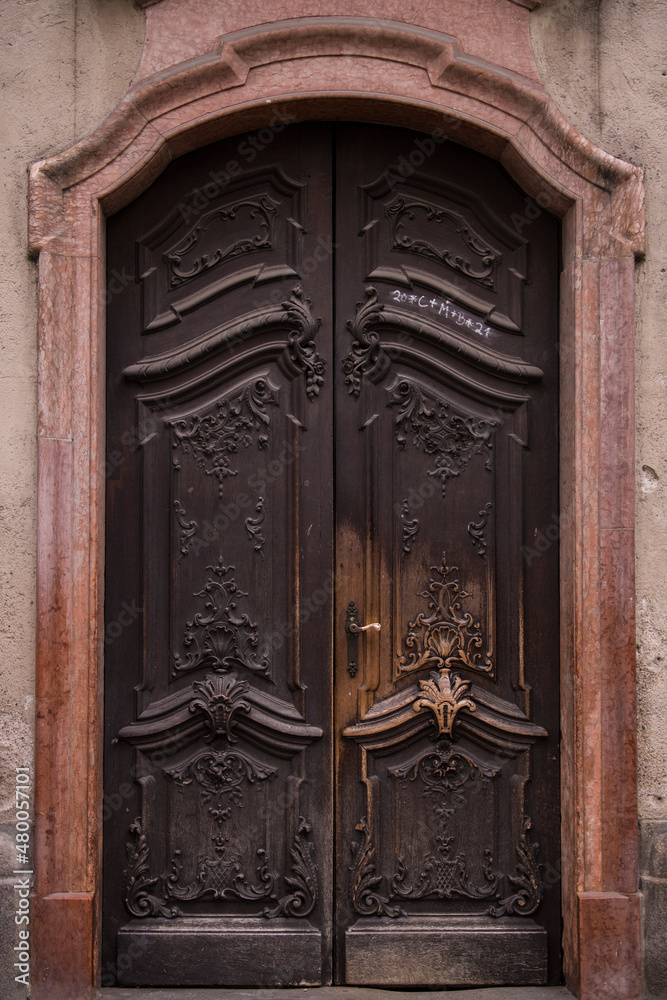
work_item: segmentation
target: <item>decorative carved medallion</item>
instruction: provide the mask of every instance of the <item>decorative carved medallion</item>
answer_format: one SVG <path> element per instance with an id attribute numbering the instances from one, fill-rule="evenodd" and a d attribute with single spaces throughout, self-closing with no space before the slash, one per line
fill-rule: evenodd
<path id="1" fill-rule="evenodd" d="M 266 408 L 277 405 L 276 393 L 265 379 L 258 379 L 244 387 L 236 397 L 219 400 L 212 411 L 202 417 L 196 413 L 189 421 L 182 419 L 170 421 L 173 430 L 174 468 L 180 469 L 180 453 L 193 453 L 198 466 L 205 469 L 207 475 L 214 475 L 218 480 L 220 497 L 223 497 L 223 484 L 226 477 L 237 475 L 237 470 L 232 468 L 230 456 L 238 452 L 241 447 L 248 448 L 255 440 L 260 450 L 267 447 L 270 418 Z"/>
<path id="2" fill-rule="evenodd" d="M 438 207 L 427 201 L 397 197 L 386 209 L 391 222 L 394 250 L 405 250 L 425 256 L 444 264 L 489 288 L 495 288 L 494 269 L 501 259 L 501 255 L 495 251 L 473 230 L 463 215 L 449 209 Z M 453 224 L 463 243 L 475 257 L 466 257 L 455 247 L 444 245 L 447 238 L 445 220 Z M 427 229 L 433 234 L 431 239 L 424 238 L 423 234 Z"/>
<path id="3" fill-rule="evenodd" d="M 492 502 L 488 502 L 483 509 L 479 511 L 480 519 L 479 523 L 470 522 L 467 527 L 468 532 L 472 540 L 473 546 L 477 548 L 479 554 L 484 560 L 486 556 L 487 541 L 484 532 L 489 514 L 492 508 Z"/>
<path id="4" fill-rule="evenodd" d="M 435 747 L 420 755 L 415 759 L 389 770 L 392 777 L 414 781 L 419 778 L 425 787 L 424 796 L 437 797 L 435 812 L 445 826 L 449 819 L 459 807 L 464 804 L 468 787 L 478 789 L 494 775 L 493 769 L 484 766 L 475 761 L 461 750 L 455 749 L 448 738 L 439 739 Z"/>
<path id="5" fill-rule="evenodd" d="M 403 550 L 407 553 L 411 552 L 412 540 L 419 530 L 419 519 L 408 520 L 408 516 L 410 512 L 410 506 L 407 498 L 402 501 L 400 517 L 403 531 Z"/>
<path id="6" fill-rule="evenodd" d="M 400 906 L 390 905 L 388 898 L 374 891 L 383 881 L 383 876 L 376 874 L 375 847 L 372 842 L 372 833 L 364 817 L 355 829 L 362 834 L 362 840 L 357 844 L 353 844 L 354 860 L 350 870 L 352 874 L 350 896 L 355 911 L 364 916 L 388 916 L 394 918 L 406 915 Z"/>
<path id="7" fill-rule="evenodd" d="M 188 553 L 191 540 L 195 534 L 198 526 L 196 521 L 186 521 L 186 512 L 180 500 L 175 500 L 174 505 L 177 519 L 180 529 L 180 547 L 179 562 Z"/>
<path id="8" fill-rule="evenodd" d="M 420 686 L 434 684 L 434 691 L 429 687 L 424 696 L 435 706 L 438 698 L 444 709 L 450 699 L 455 707 L 464 691 L 447 668 L 457 666 L 492 674 L 494 667 L 489 651 L 484 655 L 481 651 L 484 645 L 479 622 L 475 622 L 469 612 L 462 613 L 461 602 L 470 596 L 452 575 L 458 568 L 446 566 L 446 555 L 443 551 L 442 567 L 430 567 L 434 575 L 420 596 L 426 598 L 430 614 L 421 611 L 414 620 L 408 623 L 408 633 L 404 642 L 410 652 L 400 657 L 399 665 L 402 672 L 431 667 L 438 668 L 442 681 L 434 677 L 432 682 L 420 682 Z M 455 692 L 452 684 L 457 684 Z"/>
<path id="9" fill-rule="evenodd" d="M 258 657 L 257 650 L 259 642 L 256 626 L 246 614 L 237 615 L 237 600 L 249 596 L 239 589 L 234 579 L 229 577 L 234 567 L 224 567 L 221 556 L 216 566 L 206 566 L 214 574 L 208 580 L 203 590 L 193 595 L 205 600 L 205 610 L 196 614 L 188 623 L 183 642 L 185 647 L 195 647 L 184 659 L 178 653 L 174 654 L 173 675 L 201 667 L 225 672 L 237 667 L 244 667 L 253 672 L 268 676 L 268 655 Z"/>
<path id="10" fill-rule="evenodd" d="M 208 807 L 208 813 L 220 825 L 230 817 L 232 804 L 242 809 L 243 801 L 242 783 L 246 781 L 250 783 L 269 778 L 276 773 L 275 769 L 259 763 L 241 751 L 222 750 L 211 748 L 207 748 L 181 764 L 164 770 L 178 785 L 183 787 L 191 783 L 193 779 L 202 787 L 202 799 L 207 803 L 211 803 Z"/>
<path id="11" fill-rule="evenodd" d="M 152 890 L 164 880 L 150 875 L 149 852 L 146 836 L 143 832 L 140 817 L 130 827 L 129 832 L 136 839 L 127 843 L 128 864 L 123 874 L 123 903 L 134 917 L 160 916 L 170 918 L 180 915 L 180 911 L 174 906 L 169 906 L 165 897 L 156 895 Z"/>
<path id="12" fill-rule="evenodd" d="M 444 498 L 448 479 L 461 474 L 467 467 L 474 454 L 486 454 L 485 468 L 491 471 L 492 433 L 497 421 L 489 420 L 480 420 L 450 412 L 450 405 L 442 400 L 428 400 L 420 388 L 412 381 L 402 377 L 395 386 L 388 391 L 388 406 L 399 408 L 395 417 L 396 436 L 399 448 L 404 449 L 408 438 L 417 449 L 435 458 L 435 466 L 427 473 L 440 481 Z"/>
<path id="13" fill-rule="evenodd" d="M 205 214 L 177 245 L 163 255 L 170 274 L 170 286 L 175 287 L 225 261 L 256 250 L 271 249 L 272 227 L 279 203 L 265 193 L 254 200 L 244 199 L 215 209 Z M 209 251 L 189 260 L 185 259 L 198 247 L 204 237 L 216 224 L 219 231 L 217 238 L 218 245 Z M 256 231 L 253 235 L 233 239 L 225 224 L 230 222 L 245 223 Z"/>
<path id="14" fill-rule="evenodd" d="M 270 918 L 280 916 L 305 917 L 311 913 L 318 901 L 317 868 L 312 859 L 313 845 L 306 839 L 312 830 L 310 824 L 301 816 L 291 853 L 292 863 L 291 876 L 284 876 L 284 881 L 293 890 L 281 898 L 273 908 L 265 908 L 264 915 Z"/>
<path id="15" fill-rule="evenodd" d="M 516 874 L 508 876 L 510 883 L 516 887 L 516 891 L 499 901 L 498 905 L 490 908 L 489 912 L 491 916 L 498 917 L 506 915 L 529 916 L 536 912 L 542 901 L 544 893 L 540 873 L 542 865 L 538 863 L 539 844 L 531 844 L 528 832 L 532 825 L 530 817 L 525 817 L 522 836 L 519 844 L 516 849 L 519 862 L 516 867 Z"/>
<path id="16" fill-rule="evenodd" d="M 257 514 L 256 518 L 248 517 L 245 520 L 245 529 L 251 541 L 254 541 L 254 547 L 255 551 L 263 555 L 263 546 L 265 542 L 261 527 L 265 517 L 264 498 L 260 496 L 257 504 L 255 510 Z"/>
<path id="17" fill-rule="evenodd" d="M 453 837 L 437 837 L 439 843 L 438 855 L 430 854 L 424 858 L 423 865 L 418 881 L 411 885 L 403 885 L 408 873 L 403 856 L 399 857 L 397 871 L 392 880 L 392 894 L 405 898 L 417 899 L 433 895 L 443 898 L 465 897 L 475 899 L 483 899 L 497 895 L 497 877 L 492 869 L 492 859 L 490 851 L 485 850 L 482 871 L 487 884 L 482 886 L 476 886 L 469 881 L 465 852 L 460 852 L 452 859 L 451 854 Z"/>
<path id="18" fill-rule="evenodd" d="M 271 895 L 276 877 L 269 870 L 265 852 L 261 848 L 256 852 L 259 863 L 256 872 L 258 881 L 254 884 L 247 882 L 239 854 L 225 858 L 226 846 L 224 842 L 227 838 L 214 838 L 216 857 L 199 856 L 197 863 L 197 872 L 194 880 L 188 886 L 180 886 L 179 881 L 183 866 L 180 862 L 181 851 L 177 850 L 172 861 L 172 871 L 166 881 L 166 892 L 169 896 L 185 901 L 201 898 L 224 899 L 235 897 L 247 900 L 263 899 Z"/>

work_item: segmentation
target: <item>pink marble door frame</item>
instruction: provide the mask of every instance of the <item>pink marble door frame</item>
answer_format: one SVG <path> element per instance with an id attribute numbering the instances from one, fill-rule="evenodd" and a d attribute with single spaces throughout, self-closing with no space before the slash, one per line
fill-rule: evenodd
<path id="1" fill-rule="evenodd" d="M 99 130 L 65 153 L 32 165 L 29 245 L 39 260 L 39 408 L 36 876 L 34 903 L 34 996 L 50 1000 L 88 998 L 98 977 L 100 850 L 102 827 L 102 683 L 104 511 L 104 273 L 105 217 L 134 199 L 179 155 L 217 139 L 267 125 L 279 114 L 290 120 L 356 120 L 400 125 L 425 131 L 441 128 L 453 138 L 499 160 L 526 192 L 526 220 L 544 207 L 563 219 L 561 440 L 562 802 L 564 965 L 568 985 L 585 1000 L 625 1000 L 640 995 L 639 897 L 637 893 L 634 612 L 634 261 L 643 249 L 643 172 L 598 150 L 567 124 L 533 75 L 484 61 L 462 28 L 458 39 L 427 28 L 361 18 L 315 17 L 265 24 L 233 32 L 198 58 L 161 68 L 137 82 Z M 508 51 L 528 44 L 528 11 L 515 3 L 497 0 L 508 9 Z M 147 13 L 175 6 L 157 3 Z"/>

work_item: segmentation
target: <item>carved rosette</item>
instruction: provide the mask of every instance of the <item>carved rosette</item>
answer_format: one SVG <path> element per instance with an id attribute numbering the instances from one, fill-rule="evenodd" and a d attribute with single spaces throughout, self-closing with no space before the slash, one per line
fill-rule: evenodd
<path id="1" fill-rule="evenodd" d="M 259 640 L 256 626 L 247 615 L 237 613 L 237 601 L 249 595 L 239 589 L 235 580 L 230 575 L 234 567 L 224 567 L 221 556 L 216 566 L 207 566 L 213 575 L 208 580 L 203 590 L 193 595 L 206 601 L 204 611 L 197 613 L 187 625 L 183 641 L 185 648 L 194 647 L 184 659 L 179 653 L 174 653 L 173 675 L 202 667 L 224 672 L 241 667 L 268 677 L 268 655 L 258 655 Z"/>
<path id="2" fill-rule="evenodd" d="M 449 479 L 460 475 L 467 467 L 474 454 L 485 454 L 485 468 L 491 472 L 492 433 L 498 422 L 491 420 L 480 420 L 451 412 L 449 404 L 445 401 L 428 399 L 419 387 L 411 379 L 401 378 L 388 392 L 388 406 L 397 408 L 395 419 L 395 430 L 398 447 L 403 449 L 409 439 L 415 447 L 434 460 L 434 467 L 428 470 L 428 475 L 440 480 L 443 499 L 446 494 L 446 486 Z"/>
<path id="3" fill-rule="evenodd" d="M 432 681 L 419 683 L 429 686 L 423 697 L 430 700 L 433 706 L 450 704 L 456 715 L 463 691 L 462 682 L 452 674 L 450 668 L 457 666 L 493 675 L 494 667 L 490 652 L 482 653 L 484 645 L 479 622 L 475 622 L 471 614 L 462 611 L 461 602 L 471 596 L 452 575 L 458 569 L 447 565 L 444 551 L 441 567 L 431 567 L 432 575 L 427 588 L 419 595 L 426 599 L 429 612 L 420 612 L 415 619 L 409 622 L 405 645 L 409 652 L 400 657 L 399 665 L 400 671 L 410 671 L 432 667 L 438 668 L 439 676 L 432 674 Z M 423 707 L 431 707 L 425 703 Z"/>
<path id="4" fill-rule="evenodd" d="M 450 209 L 439 207 L 427 201 L 397 197 L 386 209 L 391 222 L 394 249 L 412 252 L 438 261 L 489 288 L 495 288 L 494 271 L 502 257 L 469 225 L 464 216 Z M 475 256 L 467 257 L 456 248 L 446 245 L 447 233 L 444 224 L 447 220 L 461 238 L 461 243 Z M 433 233 L 433 239 L 429 240 L 422 235 L 427 229 Z"/>

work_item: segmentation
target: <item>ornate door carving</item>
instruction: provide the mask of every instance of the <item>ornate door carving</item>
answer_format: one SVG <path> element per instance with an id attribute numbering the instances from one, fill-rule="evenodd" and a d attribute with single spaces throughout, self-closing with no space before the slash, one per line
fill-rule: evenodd
<path id="1" fill-rule="evenodd" d="M 109 305 L 105 847 L 103 984 L 246 985 L 341 983 L 380 985 L 531 983 L 559 980 L 558 697 L 557 546 L 537 555 L 529 542 L 557 516 L 557 226 L 544 214 L 522 227 L 524 198 L 498 166 L 456 145 L 413 133 L 365 126 L 308 125 L 220 143 L 174 163 L 153 187 L 109 223 L 109 268 L 134 277 Z"/>

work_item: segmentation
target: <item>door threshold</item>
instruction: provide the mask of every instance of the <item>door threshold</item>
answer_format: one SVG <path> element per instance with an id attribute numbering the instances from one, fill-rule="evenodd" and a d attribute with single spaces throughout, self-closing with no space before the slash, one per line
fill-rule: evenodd
<path id="1" fill-rule="evenodd" d="M 451 1000 L 458 997 L 462 1000 L 574 1000 L 573 995 L 565 986 L 546 987 L 542 986 L 437 989 L 433 988 L 420 990 L 382 989 L 349 986 L 325 987 L 259 989 L 245 988 L 220 989 L 214 988 L 197 989 L 189 988 L 106 988 L 98 990 L 95 1000 L 424 1000 L 428 997 L 434 1000 Z"/>

